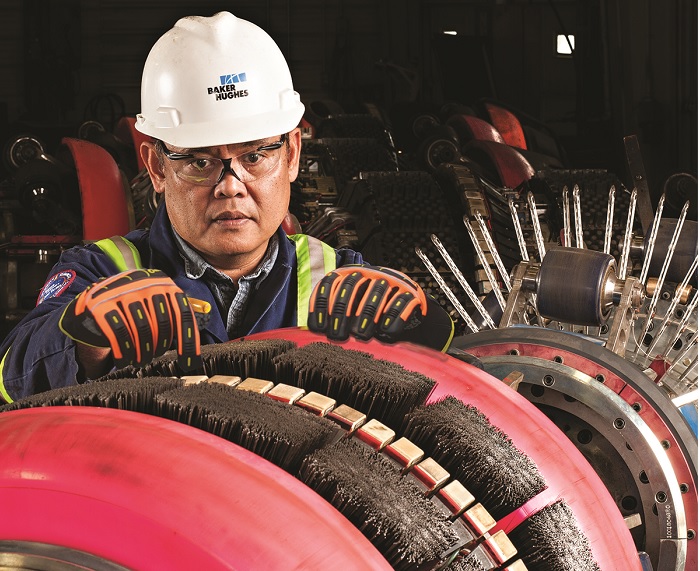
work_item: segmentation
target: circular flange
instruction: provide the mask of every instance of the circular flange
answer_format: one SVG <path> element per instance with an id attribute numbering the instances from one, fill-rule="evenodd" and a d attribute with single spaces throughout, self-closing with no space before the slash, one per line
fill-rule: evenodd
<path id="1" fill-rule="evenodd" d="M 483 360 L 493 358 L 495 362 L 514 357 L 539 358 L 551 368 L 561 364 L 597 381 L 619 396 L 625 404 L 631 406 L 653 433 L 657 442 L 661 442 L 682 492 L 681 501 L 688 529 L 687 569 L 694 569 L 697 564 L 697 532 L 698 518 L 697 495 L 697 438 L 678 409 L 661 389 L 652 382 L 636 367 L 624 359 L 590 340 L 578 335 L 536 327 L 512 327 L 467 335 L 455 340 L 453 346 L 466 351 Z M 591 418 L 599 414 L 594 407 L 590 411 Z"/>
<path id="2" fill-rule="evenodd" d="M 540 358 L 514 355 L 481 358 L 484 368 L 495 377 L 503 378 L 515 371 L 524 374 L 521 392 L 537 405 L 544 404 L 568 411 L 591 426 L 592 433 L 603 439 L 615 449 L 623 461 L 611 466 L 613 458 L 603 460 L 603 454 L 586 456 L 606 484 L 620 480 L 619 469 L 627 471 L 640 482 L 634 491 L 625 490 L 627 497 L 641 497 L 642 510 L 638 514 L 644 527 L 643 543 L 637 547 L 649 554 L 657 570 L 680 570 L 684 568 L 687 537 L 685 515 L 679 482 L 660 442 L 635 410 L 615 393 L 593 378 L 565 365 Z M 659 561 L 662 542 L 675 542 L 675 549 L 666 548 L 664 561 Z M 583 452 L 581 442 L 588 439 L 583 437 L 574 439 L 571 433 L 570 439 Z M 551 396 L 553 390 L 572 400 L 564 398 L 559 401 Z M 527 390 L 529 384 L 542 388 L 542 392 Z M 615 497 L 621 508 L 622 498 Z M 574 402 L 584 406 L 571 406 Z"/>

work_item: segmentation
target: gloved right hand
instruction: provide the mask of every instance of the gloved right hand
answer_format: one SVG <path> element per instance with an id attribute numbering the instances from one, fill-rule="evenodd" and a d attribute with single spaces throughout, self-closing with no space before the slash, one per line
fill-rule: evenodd
<path id="1" fill-rule="evenodd" d="M 308 325 L 310 330 L 324 334 L 331 339 L 346 340 L 350 334 L 365 341 L 373 337 L 389 343 L 394 342 L 410 320 L 420 321 L 427 312 L 427 300 L 425 294 L 418 284 L 401 272 L 383 267 L 348 265 L 335 269 L 324 276 L 315 287 L 310 299 Z"/>
<path id="2" fill-rule="evenodd" d="M 184 292 L 162 271 L 151 269 L 139 269 L 124 272 L 92 284 L 67 305 L 59 321 L 59 327 L 66 335 L 77 342 L 96 347 L 110 347 L 117 369 L 129 365 L 143 366 L 169 349 L 176 336 L 177 342 L 178 363 L 183 371 L 188 371 L 200 366 L 201 360 L 199 331 L 196 325 L 193 310 Z"/>

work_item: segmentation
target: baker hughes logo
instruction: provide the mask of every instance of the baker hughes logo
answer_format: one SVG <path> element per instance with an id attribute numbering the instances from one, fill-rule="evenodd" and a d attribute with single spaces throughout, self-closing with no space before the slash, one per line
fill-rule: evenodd
<path id="1" fill-rule="evenodd" d="M 240 89 L 239 83 L 246 82 L 246 73 L 239 73 L 237 74 L 229 74 L 219 76 L 220 81 L 220 85 L 207 88 L 208 94 L 215 96 L 216 100 L 221 100 L 230 99 L 248 96 L 248 89 Z"/>

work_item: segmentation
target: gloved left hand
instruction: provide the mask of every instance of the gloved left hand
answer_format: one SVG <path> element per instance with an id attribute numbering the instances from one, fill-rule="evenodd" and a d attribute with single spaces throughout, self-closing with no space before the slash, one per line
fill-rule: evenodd
<path id="1" fill-rule="evenodd" d="M 310 330 L 326 334 L 330 339 L 345 340 L 351 334 L 360 339 L 366 340 L 373 337 L 392 343 L 410 320 L 420 320 L 427 312 L 427 302 L 425 294 L 418 284 L 400 272 L 386 268 L 370 266 L 350 266 L 341 267 L 328 273 L 315 287 L 310 300 L 308 324 Z"/>
<path id="2" fill-rule="evenodd" d="M 143 366 L 169 349 L 173 339 L 177 339 L 178 363 L 183 371 L 189 371 L 201 364 L 199 333 L 192 308 L 184 292 L 163 271 L 151 269 L 139 269 L 124 272 L 92 284 L 67 305 L 59 322 L 59 326 L 66 335 L 81 343 L 96 347 L 111 347 L 115 365 L 119 368 L 129 365 Z"/>

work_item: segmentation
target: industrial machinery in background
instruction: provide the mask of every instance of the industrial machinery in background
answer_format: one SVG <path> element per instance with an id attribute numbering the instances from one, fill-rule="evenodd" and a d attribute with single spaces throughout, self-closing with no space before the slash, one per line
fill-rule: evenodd
<path id="1" fill-rule="evenodd" d="M 572 166 L 554 134 L 545 126 L 497 102 L 485 99 L 470 106 L 447 104 L 438 113 L 418 113 L 395 130 L 397 121 L 370 104 L 361 112 L 346 113 L 334 102 L 312 102 L 304 121 L 300 175 L 293 185 L 290 210 L 303 231 L 333 245 L 360 250 L 368 261 L 405 271 L 445 306 L 454 319 L 458 333 L 447 365 L 428 360 L 443 376 L 439 379 L 469 403 L 469 396 L 449 379 L 460 373 L 467 357 L 499 381 L 474 406 L 501 422 L 499 427 L 552 474 L 561 458 L 552 451 L 563 437 L 586 459 L 612 499 L 603 509 L 616 509 L 629 532 L 644 571 L 689 570 L 697 567 L 697 213 L 681 199 L 698 181 L 686 172 L 670 177 L 662 189 L 649 189 L 634 136 L 624 141 L 634 187 L 628 190 L 615 173 Z M 136 151 L 140 141 L 131 118 L 123 117 L 111 134 L 97 122 L 85 122 L 76 138 L 67 138 L 51 157 L 35 136 L 20 137 L 6 144 L 7 176 L 1 187 L 3 292 L 0 301 L 5 331 L 30 309 L 51 264 L 64 247 L 148 226 L 158 202 Z M 532 420 L 531 404 L 550 420 L 541 430 L 560 430 L 555 438 L 518 437 L 520 413 Z M 382 346 L 374 355 L 422 370 L 407 348 Z M 484 382 L 480 373 L 463 372 L 472 392 Z M 485 568 L 519 569 L 503 560 Z"/>

